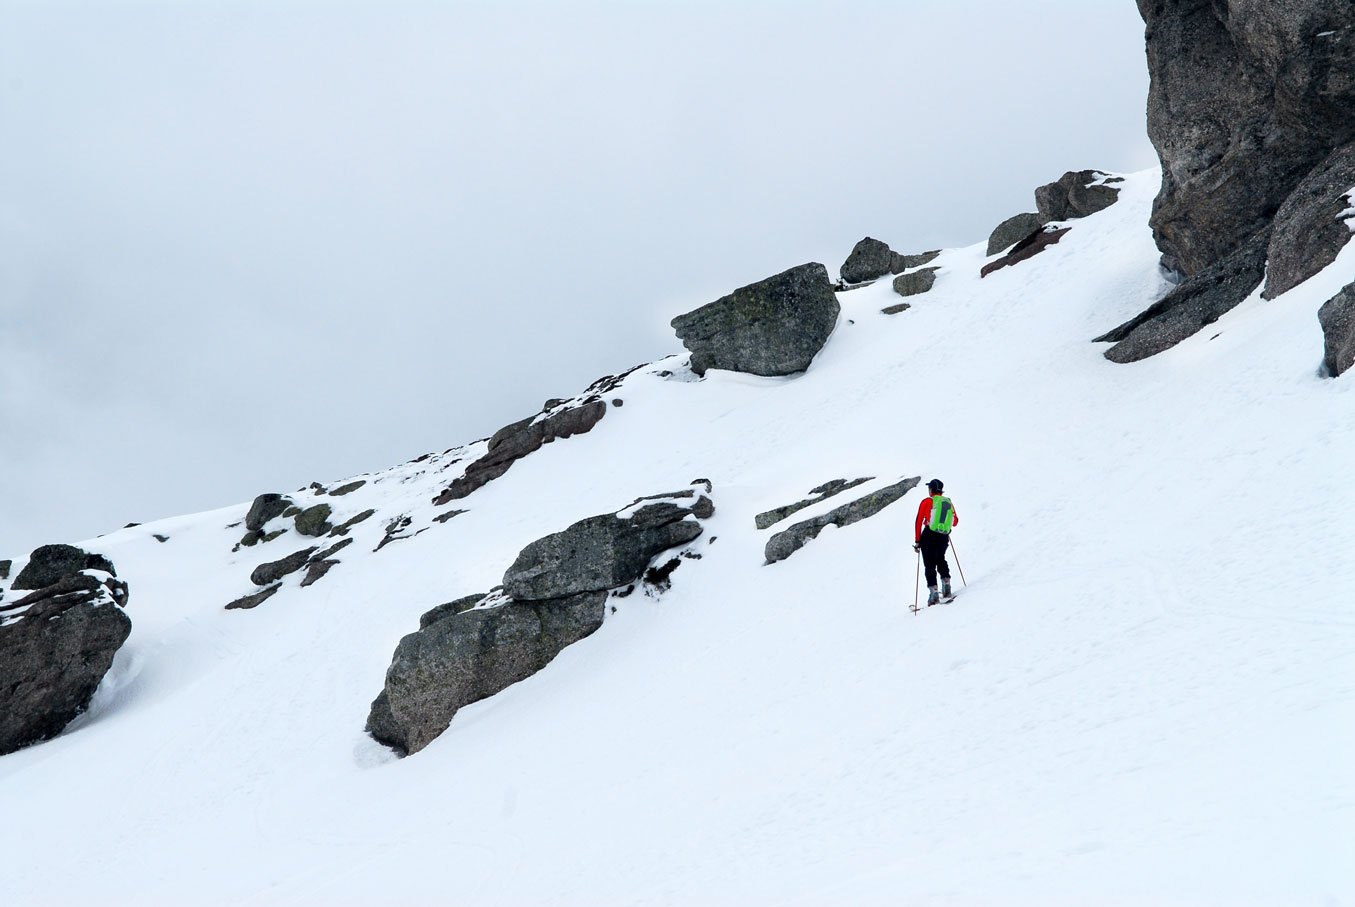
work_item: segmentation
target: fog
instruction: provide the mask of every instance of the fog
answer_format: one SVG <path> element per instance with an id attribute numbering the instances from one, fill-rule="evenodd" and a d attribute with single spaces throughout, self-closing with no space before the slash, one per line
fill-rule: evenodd
<path id="1" fill-rule="evenodd" d="M 1070 169 L 1140 170 L 1157 162 L 1144 134 L 1143 27 L 1132 2 L 744 3 L 18 3 L 0 1 L 0 557 L 20 557 L 37 544 L 84 539 L 129 523 L 202 510 L 386 466 L 483 436 L 604 375 L 681 350 L 667 320 L 750 282 L 812 259 L 835 271 L 857 240 L 870 234 L 905 252 L 978 242 L 1004 217 L 1033 208 L 1032 189 Z"/>

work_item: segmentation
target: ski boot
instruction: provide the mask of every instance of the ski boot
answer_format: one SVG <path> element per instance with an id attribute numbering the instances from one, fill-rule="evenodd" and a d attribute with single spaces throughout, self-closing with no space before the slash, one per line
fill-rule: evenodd
<path id="1" fill-rule="evenodd" d="M 952 591 L 949 577 L 942 577 L 941 598 L 948 601 L 954 597 Z"/>
<path id="2" fill-rule="evenodd" d="M 939 603 L 940 596 L 935 586 L 931 586 L 929 589 L 929 596 L 927 600 L 927 606 L 931 606 Z"/>

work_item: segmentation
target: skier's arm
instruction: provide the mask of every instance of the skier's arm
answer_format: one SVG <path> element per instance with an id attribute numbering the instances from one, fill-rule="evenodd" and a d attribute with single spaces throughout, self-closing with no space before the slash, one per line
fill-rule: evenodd
<path id="1" fill-rule="evenodd" d="M 930 517 L 932 500 L 929 496 L 920 503 L 915 522 L 915 542 L 920 541 L 921 532 Z"/>

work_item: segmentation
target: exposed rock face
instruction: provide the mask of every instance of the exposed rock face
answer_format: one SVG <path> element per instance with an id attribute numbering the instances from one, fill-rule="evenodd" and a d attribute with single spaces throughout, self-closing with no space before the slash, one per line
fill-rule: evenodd
<path id="1" fill-rule="evenodd" d="M 333 510 L 328 503 L 321 503 L 305 509 L 295 516 L 295 525 L 298 533 L 306 536 L 317 537 L 329 532 L 333 527 L 327 520 Z"/>
<path id="2" fill-rule="evenodd" d="M 607 412 L 606 400 L 591 398 L 582 404 L 548 413 L 544 416 L 533 416 L 502 428 L 491 437 L 486 454 L 469 465 L 464 474 L 456 479 L 434 499 L 434 504 L 441 505 L 464 498 L 485 484 L 507 472 L 514 462 L 539 449 L 544 444 L 590 431 Z"/>
<path id="3" fill-rule="evenodd" d="M 920 482 L 920 477 L 912 477 L 886 487 L 835 509 L 819 517 L 797 523 L 770 537 L 763 552 L 768 564 L 785 559 L 818 535 L 826 525 L 846 526 L 871 516 L 902 497 Z"/>
<path id="4" fill-rule="evenodd" d="M 931 290 L 935 283 L 937 272 L 940 268 L 931 267 L 900 275 L 893 280 L 893 288 L 895 292 L 904 297 L 922 294 Z"/>
<path id="5" fill-rule="evenodd" d="M 791 504 L 769 510 L 755 515 L 755 525 L 758 530 L 765 529 L 801 510 L 814 505 L 843 491 L 873 479 L 875 477 L 864 477 L 851 480 L 835 479 L 810 490 L 811 497 Z"/>
<path id="6" fill-rule="evenodd" d="M 1037 213 L 1021 213 L 1001 222 L 991 233 L 988 242 L 986 254 L 990 256 L 1002 251 L 1031 236 L 1041 229 L 1047 221 Z"/>
<path id="7" fill-rule="evenodd" d="M 274 595 L 281 587 L 281 583 L 277 583 L 255 593 L 245 595 L 232 601 L 225 606 L 226 610 L 245 609 L 250 609 L 254 608 Z"/>
<path id="8" fill-rule="evenodd" d="M 0 756 L 59 734 L 73 718 L 85 710 L 120 646 L 130 634 L 131 622 L 123 610 L 128 598 L 127 586 L 103 570 L 103 575 L 76 570 L 0 608 Z"/>
<path id="9" fill-rule="evenodd" d="M 1242 301 L 1259 285 L 1264 275 L 1268 232 L 1262 229 L 1248 243 L 1215 265 L 1184 281 L 1158 302 L 1137 316 L 1098 338 L 1094 342 L 1112 341 L 1117 344 L 1105 352 L 1105 357 L 1120 364 L 1141 360 L 1171 347 L 1213 322 Z"/>
<path id="10" fill-rule="evenodd" d="M 372 704 L 366 727 L 375 739 L 405 754 L 418 752 L 444 731 L 459 708 L 490 696 L 544 668 L 563 648 L 595 632 L 603 622 L 607 592 L 590 592 L 555 601 L 511 602 L 492 608 L 465 611 L 440 618 L 401 639 L 386 675 L 385 687 Z"/>
<path id="11" fill-rule="evenodd" d="M 470 609 L 485 599 L 487 594 L 481 593 L 463 597 L 450 602 L 439 605 L 420 616 L 420 630 L 438 621 Z"/>
<path id="12" fill-rule="evenodd" d="M 288 508 L 293 506 L 291 499 L 283 495 L 274 493 L 267 493 L 256 496 L 245 519 L 245 525 L 247 530 L 254 532 L 262 529 L 263 525 L 272 519 L 283 514 Z"/>
<path id="13" fill-rule="evenodd" d="M 1039 214 L 1045 223 L 1085 217 L 1107 208 L 1118 199 L 1119 189 L 1110 184 L 1123 180 L 1094 170 L 1068 171 L 1058 180 L 1035 189 L 1035 197 Z"/>
<path id="14" fill-rule="evenodd" d="M 1162 161 L 1163 181 L 1151 221 L 1164 266 L 1190 277 L 1216 265 L 1265 228 L 1297 184 L 1334 149 L 1355 140 L 1355 4 L 1323 0 L 1137 0 L 1146 25 L 1147 52 L 1151 81 L 1148 103 L 1148 133 Z"/>
<path id="15" fill-rule="evenodd" d="M 997 270 L 1025 261 L 1041 252 L 1046 248 L 1057 243 L 1071 228 L 1043 230 L 1031 235 L 1014 246 L 1006 255 L 991 262 L 981 268 L 981 277 L 985 277 Z"/>
<path id="16" fill-rule="evenodd" d="M 685 506 L 671 500 L 643 505 L 627 517 L 609 514 L 586 518 L 561 531 L 537 540 L 525 547 L 505 574 L 503 584 L 508 594 L 518 601 L 555 599 L 583 592 L 609 589 L 638 579 L 652 558 L 666 549 L 689 542 L 702 534 L 700 522 L 686 519 L 702 502 L 710 503 L 704 496 L 696 504 Z"/>
<path id="17" fill-rule="evenodd" d="M 14 580 L 11 588 L 15 590 L 35 590 L 50 586 L 65 577 L 86 569 L 100 570 L 116 576 L 113 565 L 100 555 L 88 553 L 77 547 L 64 544 L 40 546 L 32 552 L 27 564 Z"/>
<path id="18" fill-rule="evenodd" d="M 765 376 L 789 375 L 806 369 L 834 329 L 840 308 L 824 265 L 810 262 L 737 290 L 731 294 L 691 312 L 675 317 L 671 323 L 684 345 L 691 353 L 691 368 L 700 376 L 712 367 Z"/>
<path id="19" fill-rule="evenodd" d="M 857 243 L 840 269 L 841 280 L 847 284 L 858 284 L 874 280 L 887 275 L 900 273 L 907 269 L 927 264 L 941 253 L 937 250 L 915 255 L 905 255 L 894 252 L 882 241 L 867 237 Z"/>
<path id="20" fill-rule="evenodd" d="M 1276 215 L 1269 245 L 1265 298 L 1272 299 L 1293 288 L 1332 263 L 1353 235 L 1348 219 L 1352 216 L 1352 203 L 1348 196 L 1355 187 L 1355 142 L 1337 149 L 1303 179 L 1285 201 Z"/>
<path id="21" fill-rule="evenodd" d="M 1349 285 L 1320 308 L 1318 315 L 1324 335 L 1324 363 L 1330 375 L 1338 376 L 1355 366 L 1355 282 Z"/>

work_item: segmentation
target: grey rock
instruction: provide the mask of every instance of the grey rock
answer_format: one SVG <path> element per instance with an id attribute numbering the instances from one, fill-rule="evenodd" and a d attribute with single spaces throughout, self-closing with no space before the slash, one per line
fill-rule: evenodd
<path id="1" fill-rule="evenodd" d="M 271 584 L 292 573 L 300 570 L 318 549 L 317 547 L 310 547 L 296 552 L 281 559 L 259 565 L 252 572 L 250 578 L 255 585 L 262 586 Z"/>
<path id="2" fill-rule="evenodd" d="M 347 483 L 334 489 L 329 492 L 329 496 L 344 496 L 360 488 L 366 484 L 366 480 L 355 480 L 355 481 Z"/>
<path id="3" fill-rule="evenodd" d="M 352 538 L 345 538 L 337 543 L 313 556 L 313 560 L 318 561 L 328 559 L 354 542 Z"/>
<path id="4" fill-rule="evenodd" d="M 12 567 L 12 560 L 8 559 L 0 560 L 0 580 L 6 580 L 9 578 Z"/>
<path id="5" fill-rule="evenodd" d="M 450 602 L 439 605 L 420 616 L 420 630 L 440 620 L 471 609 L 485 599 L 486 594 L 480 593 L 463 597 Z"/>
<path id="6" fill-rule="evenodd" d="M 487 452 L 468 466 L 465 472 L 434 498 L 433 503 L 438 506 L 464 498 L 487 483 L 507 472 L 514 462 L 539 449 L 543 444 L 589 431 L 603 418 L 608 408 L 604 400 L 592 398 L 577 406 L 554 411 L 544 418 L 531 417 L 502 428 L 490 438 Z"/>
<path id="7" fill-rule="evenodd" d="M 911 308 L 911 303 L 902 302 L 880 309 L 881 313 L 888 315 L 898 314 Z"/>
<path id="8" fill-rule="evenodd" d="M 295 518 L 296 531 L 302 535 L 313 537 L 318 537 L 330 531 L 334 527 L 327 521 L 333 509 L 326 503 L 320 503 L 301 511 Z"/>
<path id="9" fill-rule="evenodd" d="M 708 519 L 714 515 L 715 509 L 713 501 L 705 495 L 701 495 L 691 507 L 691 514 L 702 520 Z"/>
<path id="10" fill-rule="evenodd" d="M 899 275 L 893 280 L 893 288 L 895 292 L 904 297 L 922 294 L 931 290 L 934 285 L 939 268 L 931 267 Z"/>
<path id="11" fill-rule="evenodd" d="M 504 576 L 503 584 L 509 596 L 518 601 L 546 600 L 565 597 L 579 593 L 604 590 L 637 580 L 654 556 L 669 548 L 689 542 L 702 534 L 699 522 L 684 519 L 686 510 L 669 522 L 655 524 L 656 512 L 651 511 L 640 523 L 611 514 L 585 518 L 562 531 L 537 540 L 525 547 Z"/>
<path id="12" fill-rule="evenodd" d="M 797 512 L 836 495 L 843 491 L 872 480 L 875 477 L 863 477 L 852 480 L 834 479 L 810 490 L 810 497 L 791 504 L 769 510 L 755 515 L 755 525 L 758 530 L 765 529 Z"/>
<path id="13" fill-rule="evenodd" d="M 1058 242 L 1071 228 L 1066 228 L 1041 230 L 1018 243 L 1005 255 L 983 266 L 980 271 L 981 277 L 985 277 L 997 270 L 1023 262 Z"/>
<path id="14" fill-rule="evenodd" d="M 14 580 L 12 588 L 16 590 L 35 590 L 50 586 L 67 576 L 88 569 L 95 569 L 116 575 L 111 563 L 99 555 L 89 553 L 77 547 L 63 544 L 40 546 L 30 554 L 29 561 Z"/>
<path id="15" fill-rule="evenodd" d="M 1340 251 L 1351 240 L 1352 232 L 1345 220 L 1352 205 L 1346 196 L 1355 185 L 1355 142 L 1337 149 L 1303 179 L 1288 196 L 1276 214 L 1269 245 L 1264 298 L 1272 299 L 1305 281 L 1333 262 Z"/>
<path id="16" fill-rule="evenodd" d="M 245 609 L 251 609 L 256 607 L 264 601 L 271 597 L 281 588 L 281 584 L 277 583 L 257 592 L 240 597 L 224 606 L 226 610 Z"/>
<path id="17" fill-rule="evenodd" d="M 1047 223 L 1085 217 L 1107 208 L 1118 199 L 1119 189 L 1112 185 L 1095 183 L 1108 175 L 1102 172 L 1093 170 L 1069 171 L 1058 180 L 1035 189 L 1035 197 L 1040 217 Z M 1112 178 L 1117 183 L 1120 178 Z"/>
<path id="18" fill-rule="evenodd" d="M 353 526 L 369 518 L 375 514 L 375 509 L 367 509 L 358 514 L 341 524 L 330 530 L 329 536 L 345 536 Z"/>
<path id="19" fill-rule="evenodd" d="M 282 515 L 285 510 L 292 505 L 291 499 L 284 495 L 273 493 L 260 494 L 255 498 L 245 519 L 245 525 L 248 531 L 260 530 L 269 520 Z"/>
<path id="20" fill-rule="evenodd" d="M 444 523 L 459 515 L 466 513 L 468 510 L 455 509 L 444 512 L 433 517 L 433 522 L 440 523 Z"/>
<path id="21" fill-rule="evenodd" d="M 806 369 L 834 330 L 840 309 L 824 265 L 810 262 L 736 290 L 731 294 L 672 320 L 672 326 L 691 355 L 691 368 L 701 376 L 709 369 L 717 368 L 765 376 L 789 375 Z"/>
<path id="22" fill-rule="evenodd" d="M 1271 218 L 1301 180 L 1331 152 L 1355 138 L 1355 4 L 1323 0 L 1137 0 L 1145 22 L 1149 71 L 1148 132 L 1162 162 L 1163 180 L 1150 222 L 1166 268 L 1191 277 L 1222 261 L 1270 225 Z"/>
<path id="23" fill-rule="evenodd" d="M 127 601 L 127 586 L 114 578 L 102 579 L 78 572 L 66 574 L 54 583 L 0 608 L 0 710 L 0 756 L 55 736 L 86 708 L 115 655 L 131 631 L 131 622 L 122 607 Z"/>
<path id="24" fill-rule="evenodd" d="M 939 255 L 939 250 L 932 251 L 916 255 L 905 255 L 893 252 L 887 244 L 867 236 L 857 243 L 840 269 L 841 280 L 847 284 L 858 284 L 874 280 L 887 275 L 900 273 L 907 269 L 928 263 Z"/>
<path id="25" fill-rule="evenodd" d="M 306 574 L 302 579 L 299 585 L 304 588 L 313 584 L 325 576 L 332 567 L 340 563 L 338 559 L 317 559 L 313 558 L 306 565 Z"/>
<path id="26" fill-rule="evenodd" d="M 1213 322 L 1242 301 L 1259 285 L 1264 275 L 1268 234 L 1262 230 L 1246 245 L 1215 265 L 1185 280 L 1159 301 L 1139 315 L 1092 341 L 1116 343 L 1103 355 L 1112 362 L 1125 363 L 1141 360 L 1171 347 Z"/>
<path id="27" fill-rule="evenodd" d="M 1000 223 L 991 233 L 988 242 L 986 254 L 991 256 L 1000 252 L 1033 235 L 1044 226 L 1047 220 L 1035 213 L 1022 213 L 1007 219 Z"/>
<path id="28" fill-rule="evenodd" d="M 1336 377 L 1349 370 L 1355 363 L 1355 282 L 1348 285 L 1319 309 L 1318 316 L 1324 335 L 1324 365 L 1331 376 Z"/>
<path id="29" fill-rule="evenodd" d="M 552 601 L 512 602 L 493 608 L 465 611 L 438 619 L 402 639 L 396 649 L 382 691 L 372 704 L 366 728 L 375 739 L 405 755 L 420 751 L 446 729 L 459 708 L 488 697 L 544 668 L 563 648 L 595 632 L 604 620 L 606 592 L 592 592 Z"/>
<path id="30" fill-rule="evenodd" d="M 900 481 L 835 509 L 819 517 L 797 523 L 771 537 L 765 546 L 764 555 L 768 564 L 783 560 L 817 536 L 828 524 L 843 527 L 869 517 L 901 498 L 920 482 L 920 477 L 912 477 Z"/>

